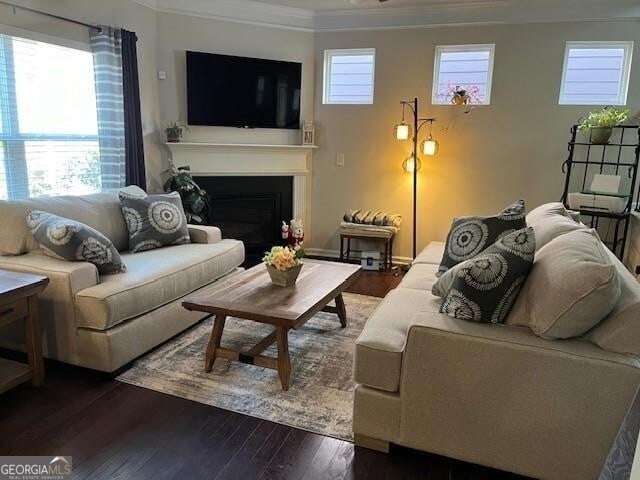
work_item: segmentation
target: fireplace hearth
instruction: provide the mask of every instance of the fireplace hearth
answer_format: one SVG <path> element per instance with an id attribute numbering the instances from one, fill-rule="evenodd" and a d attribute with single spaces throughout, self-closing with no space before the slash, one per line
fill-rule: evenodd
<path id="1" fill-rule="evenodd" d="M 196 176 L 195 181 L 211 195 L 210 224 L 219 227 L 222 231 L 223 238 L 234 238 L 244 242 L 246 251 L 245 267 L 253 266 L 260 262 L 264 252 L 274 245 L 281 244 L 281 221 L 290 221 L 293 216 L 293 176 Z"/>

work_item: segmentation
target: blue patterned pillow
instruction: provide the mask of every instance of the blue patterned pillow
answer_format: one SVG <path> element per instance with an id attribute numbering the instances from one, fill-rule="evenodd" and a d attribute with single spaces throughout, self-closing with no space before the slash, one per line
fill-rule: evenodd
<path id="1" fill-rule="evenodd" d="M 177 192 L 165 194 L 141 196 L 137 195 L 131 195 L 121 191 L 119 195 L 122 211 L 125 218 L 129 235 L 129 250 L 133 253 L 149 250 L 166 246 L 190 243 L 187 220 L 183 208 L 180 196 Z"/>
<path id="2" fill-rule="evenodd" d="M 85 261 L 95 264 L 101 274 L 123 273 L 127 271 L 117 250 L 109 239 L 101 233 L 85 224 L 46 212 L 35 210 L 27 213 L 26 220 L 27 224 L 32 234 L 46 255 L 69 261 Z"/>

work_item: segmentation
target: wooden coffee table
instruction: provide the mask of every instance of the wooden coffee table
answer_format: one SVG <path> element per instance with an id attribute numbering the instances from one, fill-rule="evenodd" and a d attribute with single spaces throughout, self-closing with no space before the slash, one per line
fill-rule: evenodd
<path id="1" fill-rule="evenodd" d="M 342 293 L 357 277 L 361 270 L 360 266 L 325 261 L 305 260 L 296 286 L 285 288 L 272 285 L 264 264 L 258 265 L 234 276 L 213 291 L 186 298 L 181 305 L 188 310 L 206 312 L 215 315 L 214 324 L 206 352 L 205 371 L 210 372 L 216 358 L 224 358 L 277 370 L 284 390 L 288 390 L 290 378 L 291 366 L 288 348 L 288 334 L 290 329 L 298 329 L 317 313 L 321 311 L 331 312 L 337 315 L 342 327 L 346 327 L 347 319 Z M 275 325 L 274 331 L 245 353 L 220 346 L 221 340 L 227 316 L 235 317 Z M 276 358 L 261 354 L 276 341 L 278 353 Z M 328 304 L 335 300 L 335 306 Z"/>

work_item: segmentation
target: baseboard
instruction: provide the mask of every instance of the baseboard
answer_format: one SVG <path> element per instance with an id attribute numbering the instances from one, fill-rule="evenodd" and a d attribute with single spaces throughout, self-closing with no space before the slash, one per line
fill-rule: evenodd
<path id="1" fill-rule="evenodd" d="M 340 257 L 339 251 L 335 250 L 312 248 L 305 248 L 305 253 L 310 256 L 314 256 L 332 258 L 336 258 L 336 259 Z M 413 261 L 410 257 L 394 256 L 392 258 L 394 264 L 409 264 Z M 351 250 L 350 259 L 360 259 L 360 252 Z"/>

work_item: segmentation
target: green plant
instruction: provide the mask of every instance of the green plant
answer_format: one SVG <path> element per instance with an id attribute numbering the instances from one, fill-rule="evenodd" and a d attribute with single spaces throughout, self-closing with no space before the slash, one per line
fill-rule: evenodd
<path id="1" fill-rule="evenodd" d="M 208 224 L 211 205 L 210 197 L 207 192 L 199 187 L 192 177 L 189 166 L 176 167 L 171 161 L 170 176 L 164 185 L 165 192 L 179 192 L 184 210 L 189 224 L 204 225 Z"/>
<path id="2" fill-rule="evenodd" d="M 166 134 L 168 139 L 178 139 L 182 138 L 183 132 L 184 130 L 189 131 L 189 127 L 186 123 L 179 119 L 169 122 L 165 129 Z"/>
<path id="3" fill-rule="evenodd" d="M 627 120 L 629 113 L 629 109 L 618 109 L 612 106 L 608 106 L 601 109 L 590 112 L 587 116 L 582 118 L 578 128 L 581 134 L 588 135 L 589 131 L 592 127 L 607 127 L 609 128 L 617 126 Z"/>

